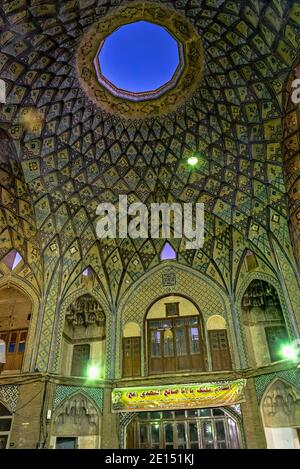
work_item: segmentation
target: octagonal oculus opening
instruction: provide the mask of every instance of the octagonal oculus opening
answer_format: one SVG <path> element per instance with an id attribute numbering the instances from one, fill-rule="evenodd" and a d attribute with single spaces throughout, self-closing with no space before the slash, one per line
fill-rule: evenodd
<path id="1" fill-rule="evenodd" d="M 114 31 L 101 43 L 94 62 L 99 82 L 115 95 L 126 99 L 135 100 L 154 99 L 175 86 L 183 69 L 183 47 L 165 28 L 159 25 L 144 21 L 140 21 L 123 25 Z"/>

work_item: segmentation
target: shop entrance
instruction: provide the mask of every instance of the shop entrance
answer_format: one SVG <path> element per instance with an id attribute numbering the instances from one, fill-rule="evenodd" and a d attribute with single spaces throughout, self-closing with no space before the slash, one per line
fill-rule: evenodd
<path id="1" fill-rule="evenodd" d="M 131 449 L 234 449 L 240 448 L 240 437 L 237 419 L 236 419 L 222 408 L 214 408 L 212 409 L 198 409 L 171 411 L 155 412 L 145 412 L 139 413 L 131 423 L 127 426 L 126 437 L 126 448 Z"/>

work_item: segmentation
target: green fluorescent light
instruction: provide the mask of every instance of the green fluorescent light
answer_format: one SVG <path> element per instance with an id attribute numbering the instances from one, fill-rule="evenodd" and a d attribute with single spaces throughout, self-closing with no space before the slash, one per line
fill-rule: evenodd
<path id="1" fill-rule="evenodd" d="M 291 345 L 286 345 L 282 347 L 281 351 L 281 355 L 286 359 L 293 360 L 297 360 L 298 356 L 298 350 L 294 347 Z"/>
<path id="2" fill-rule="evenodd" d="M 88 367 L 88 378 L 92 380 L 92 379 L 96 379 L 99 378 L 100 372 L 99 368 L 96 366 L 92 366 Z"/>
<path id="3" fill-rule="evenodd" d="M 190 166 L 195 166 L 198 162 L 199 161 L 197 157 L 195 156 L 191 156 L 193 157 L 189 157 L 187 161 Z"/>

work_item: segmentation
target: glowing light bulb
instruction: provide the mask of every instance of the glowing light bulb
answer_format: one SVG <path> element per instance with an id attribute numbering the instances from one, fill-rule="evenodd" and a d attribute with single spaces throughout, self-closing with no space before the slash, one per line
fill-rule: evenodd
<path id="1" fill-rule="evenodd" d="M 187 161 L 190 166 L 195 166 L 198 162 L 199 161 L 197 157 L 195 156 L 191 156 L 193 157 L 189 157 Z"/>
<path id="2" fill-rule="evenodd" d="M 91 379 L 95 379 L 99 378 L 100 372 L 99 368 L 96 366 L 90 366 L 88 369 L 88 378 Z"/>
<path id="3" fill-rule="evenodd" d="M 281 354 L 284 358 L 292 360 L 297 360 L 298 356 L 298 350 L 294 347 L 290 345 L 284 345 L 281 350 Z"/>

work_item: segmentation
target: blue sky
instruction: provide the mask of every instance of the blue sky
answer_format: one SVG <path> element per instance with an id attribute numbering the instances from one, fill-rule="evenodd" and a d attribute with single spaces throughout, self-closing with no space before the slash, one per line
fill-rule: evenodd
<path id="1" fill-rule="evenodd" d="M 171 79 L 178 65 L 179 61 L 178 47 L 175 40 L 163 27 L 144 21 L 139 21 L 121 27 L 110 35 L 105 41 L 104 45 L 99 55 L 99 60 L 103 75 L 119 88 L 129 91 L 134 92 L 150 91 L 158 88 Z"/>

